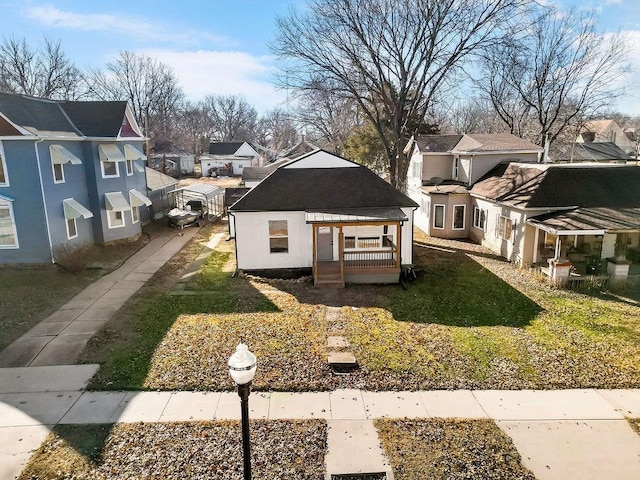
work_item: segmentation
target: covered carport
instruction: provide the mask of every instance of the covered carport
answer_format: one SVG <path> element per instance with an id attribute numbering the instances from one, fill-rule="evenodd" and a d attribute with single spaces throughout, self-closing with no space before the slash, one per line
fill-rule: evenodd
<path id="1" fill-rule="evenodd" d="M 173 207 L 185 210 L 192 209 L 194 204 L 200 202 L 204 209 L 204 212 L 209 220 L 222 216 L 224 207 L 224 190 L 220 187 L 211 185 L 204 183 L 196 183 L 177 189 L 169 193 Z"/>

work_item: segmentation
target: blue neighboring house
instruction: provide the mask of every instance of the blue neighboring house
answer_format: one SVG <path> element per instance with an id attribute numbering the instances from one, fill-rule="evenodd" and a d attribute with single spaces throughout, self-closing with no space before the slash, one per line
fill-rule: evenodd
<path id="1" fill-rule="evenodd" d="M 141 234 L 141 217 L 147 217 L 146 208 L 152 203 L 146 195 L 145 157 L 142 152 L 144 137 L 125 101 L 56 101 L 11 94 L 0 93 L 0 264 L 19 264 L 52 263 L 57 247 L 135 239 Z"/>

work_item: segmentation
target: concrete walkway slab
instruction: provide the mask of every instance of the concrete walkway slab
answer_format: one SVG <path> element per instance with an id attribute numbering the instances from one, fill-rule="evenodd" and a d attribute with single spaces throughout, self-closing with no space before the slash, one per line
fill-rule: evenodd
<path id="1" fill-rule="evenodd" d="M 241 420 L 241 402 L 237 392 L 222 392 L 214 416 L 215 420 Z M 271 394 L 260 392 L 251 392 L 249 399 L 249 417 L 252 419 L 269 419 L 269 409 Z"/>
<path id="2" fill-rule="evenodd" d="M 487 418 L 487 415 L 471 391 L 467 390 L 457 390 L 453 391 L 424 391 L 419 393 L 430 417 L 447 418 Z"/>
<path id="3" fill-rule="evenodd" d="M 48 343 L 52 341 L 55 337 L 51 336 L 22 336 L 3 350 L 0 354 L 0 368 L 20 367 L 28 365 L 33 361 Z"/>
<path id="4" fill-rule="evenodd" d="M 330 403 L 331 407 L 331 419 L 344 419 L 363 420 L 367 418 L 361 391 L 352 389 L 342 389 L 329 392 Z"/>
<path id="5" fill-rule="evenodd" d="M 103 327 L 107 320 L 81 321 L 76 320 L 66 327 L 59 335 L 89 335 L 93 336 Z"/>
<path id="6" fill-rule="evenodd" d="M 24 334 L 25 337 L 30 337 L 53 336 L 57 335 L 61 332 L 73 321 L 68 319 L 68 321 L 58 322 L 41 322 L 36 325 Z"/>
<path id="7" fill-rule="evenodd" d="M 34 393 L 20 393 L 0 394 L 0 416 L 3 427 L 38 425 L 56 425 L 65 414 L 78 399 L 82 393 L 78 392 L 60 392 L 56 393 L 40 392 Z"/>
<path id="8" fill-rule="evenodd" d="M 100 320 L 107 321 L 111 319 L 119 309 L 117 307 L 103 308 L 99 308 L 93 307 L 88 309 L 80 315 L 74 320 L 77 322 L 92 321 L 96 321 Z"/>
<path id="9" fill-rule="evenodd" d="M 73 335 L 61 335 L 57 336 L 49 342 L 28 366 L 46 366 L 73 365 L 81 352 L 93 334 L 77 334 Z"/>
<path id="10" fill-rule="evenodd" d="M 523 465 L 531 470 L 538 480 L 565 480 L 569 479 L 592 480 L 637 480 L 640 476 L 640 438 L 623 419 L 581 421 L 532 421 L 522 422 L 502 421 L 498 422 L 499 427 L 513 439 L 514 444 L 522 457 Z"/>
<path id="11" fill-rule="evenodd" d="M 17 478 L 24 467 L 25 467 L 34 451 L 39 448 L 50 432 L 50 428 L 43 425 L 38 425 L 34 426 L 8 427 L 0 428 L 0 443 L 1 447 L 0 458 L 0 479 L 12 479 Z"/>
<path id="12" fill-rule="evenodd" d="M 64 424 L 81 424 L 104 423 L 110 423 L 113 416 L 127 396 L 127 392 L 85 392 L 63 417 L 59 423 Z"/>
<path id="13" fill-rule="evenodd" d="M 51 322 L 61 322 L 72 321 L 82 314 L 87 309 L 83 308 L 79 308 L 75 309 L 69 309 L 59 310 L 53 313 L 43 320 L 44 323 Z"/>
<path id="14" fill-rule="evenodd" d="M 269 419 L 284 419 L 293 418 L 308 419 L 315 418 L 326 419 L 331 418 L 331 404 L 328 392 L 305 392 L 299 393 L 277 392 L 272 392 L 269 413 Z"/>
<path id="15" fill-rule="evenodd" d="M 160 418 L 160 422 L 183 421 L 204 421 L 213 419 L 220 399 L 221 392 L 175 392 L 171 396 Z"/>
<path id="16" fill-rule="evenodd" d="M 367 418 L 371 419 L 380 418 L 412 418 L 429 417 L 419 392 L 371 392 L 363 391 L 362 394 L 366 412 Z"/>
<path id="17" fill-rule="evenodd" d="M 39 367 L 0 368 L 0 393 L 58 392 L 83 390 L 100 366 L 96 364 L 87 364 L 85 365 L 49 366 Z"/>
<path id="18" fill-rule="evenodd" d="M 84 310 L 89 307 L 95 302 L 95 298 L 82 298 L 74 297 L 74 298 L 62 306 L 59 310 Z"/>
<path id="19" fill-rule="evenodd" d="M 622 419 L 623 417 L 615 408 L 594 391 L 588 390 L 535 391 L 531 390 L 515 391 L 490 391 L 478 391 L 474 393 L 480 404 L 490 418 L 498 420 L 542 420 L 599 419 Z"/>
<path id="20" fill-rule="evenodd" d="M 393 472 L 381 448 L 377 432 L 371 420 L 329 420 L 327 432 L 327 453 L 325 457 L 326 472 L 325 476 L 326 480 L 331 480 L 331 475 L 340 474 L 387 473 L 387 479 L 393 479 Z"/>
<path id="21" fill-rule="evenodd" d="M 158 422 L 171 396 L 171 392 L 129 392 L 118 406 L 112 415 L 109 423 L 126 422 Z"/>
<path id="22" fill-rule="evenodd" d="M 632 390 L 596 390 L 598 394 L 602 396 L 607 401 L 619 412 L 626 417 L 633 418 L 640 418 L 640 389 L 636 389 Z"/>

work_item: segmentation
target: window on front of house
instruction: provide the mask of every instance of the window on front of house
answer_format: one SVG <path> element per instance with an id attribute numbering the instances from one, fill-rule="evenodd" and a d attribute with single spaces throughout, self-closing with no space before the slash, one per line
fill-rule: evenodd
<path id="1" fill-rule="evenodd" d="M 434 205 L 434 214 L 433 227 L 437 229 L 444 229 L 444 227 L 445 205 Z"/>
<path id="2" fill-rule="evenodd" d="M 119 170 L 118 165 L 116 161 L 101 161 L 102 174 L 103 178 L 118 177 L 119 175 Z"/>
<path id="3" fill-rule="evenodd" d="M 465 227 L 465 219 L 466 205 L 454 205 L 453 210 L 453 230 L 463 230 Z"/>
<path id="4" fill-rule="evenodd" d="M 123 211 L 115 210 L 108 210 L 108 228 L 115 228 L 124 227 L 124 218 Z"/>
<path id="5" fill-rule="evenodd" d="M 485 230 L 486 218 L 486 210 L 475 207 L 474 210 L 473 226 L 480 229 Z"/>
<path id="6" fill-rule="evenodd" d="M 268 224 L 269 226 L 269 233 L 270 253 L 288 253 L 288 224 L 287 220 L 270 220 Z"/>
<path id="7" fill-rule="evenodd" d="M 459 170 L 459 159 L 457 156 L 454 160 L 453 171 L 453 178 L 454 180 L 458 180 Z"/>

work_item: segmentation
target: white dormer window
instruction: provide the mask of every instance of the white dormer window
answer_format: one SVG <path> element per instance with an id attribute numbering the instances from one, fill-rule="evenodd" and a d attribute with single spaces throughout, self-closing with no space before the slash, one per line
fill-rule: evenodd
<path id="1" fill-rule="evenodd" d="M 452 178 L 455 180 L 458 180 L 459 174 L 459 165 L 460 161 L 458 156 L 454 159 L 453 170 L 453 174 Z"/>

